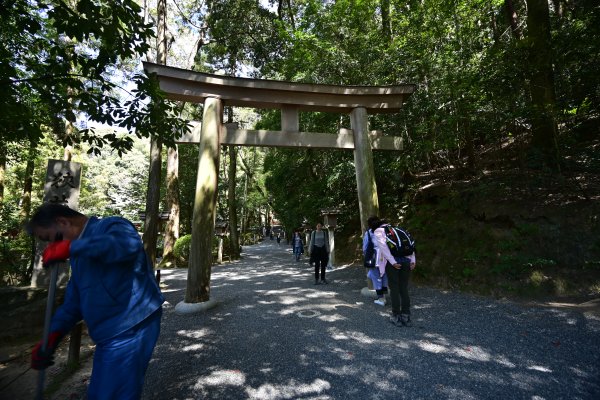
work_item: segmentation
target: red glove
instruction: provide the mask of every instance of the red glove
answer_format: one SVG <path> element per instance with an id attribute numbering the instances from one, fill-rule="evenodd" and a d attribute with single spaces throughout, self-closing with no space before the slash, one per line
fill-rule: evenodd
<path id="1" fill-rule="evenodd" d="M 48 342 L 45 349 L 42 351 L 42 341 L 38 342 L 32 351 L 31 367 L 36 370 L 42 370 L 54 364 L 53 357 L 56 348 L 62 339 L 64 335 L 62 332 L 56 331 L 50 333 L 48 338 Z"/>
<path id="2" fill-rule="evenodd" d="M 69 258 L 71 240 L 61 240 L 59 241 L 51 242 L 45 249 L 42 256 L 43 262 L 43 266 L 47 268 L 50 263 L 58 261 L 64 261 Z"/>

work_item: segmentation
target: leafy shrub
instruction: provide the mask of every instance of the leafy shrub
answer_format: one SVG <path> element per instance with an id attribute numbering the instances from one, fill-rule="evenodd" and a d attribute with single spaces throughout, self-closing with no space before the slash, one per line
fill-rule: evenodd
<path id="1" fill-rule="evenodd" d="M 192 237 L 190 233 L 177 239 L 174 246 L 173 251 L 177 261 L 177 266 L 187 266 L 189 261 L 191 244 Z"/>
<path id="2" fill-rule="evenodd" d="M 32 248 L 32 242 L 30 237 L 22 233 L 16 236 L 2 237 L 0 240 L 0 286 L 6 285 L 11 286 L 17 286 L 27 284 L 30 282 L 31 277 L 29 273 L 29 268 L 31 260 Z"/>
<path id="3" fill-rule="evenodd" d="M 13 202 L 6 202 L 0 205 L 0 286 L 8 285 L 15 286 L 29 284 L 31 278 L 29 270 L 32 252 L 32 239 L 23 232 L 21 218 L 19 215 L 19 208 Z"/>
<path id="4" fill-rule="evenodd" d="M 465 278 L 469 278 L 474 277 L 476 273 L 474 269 L 473 268 L 465 267 L 462 271 L 462 276 Z"/>

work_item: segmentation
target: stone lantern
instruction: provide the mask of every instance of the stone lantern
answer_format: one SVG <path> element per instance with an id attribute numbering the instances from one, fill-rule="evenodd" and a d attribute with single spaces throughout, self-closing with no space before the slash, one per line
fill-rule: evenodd
<path id="1" fill-rule="evenodd" d="M 227 234 L 228 222 L 223 220 L 218 219 L 215 223 L 215 234 L 218 238 L 217 263 L 222 263 L 223 249 L 223 239 Z"/>
<path id="2" fill-rule="evenodd" d="M 322 214 L 324 223 L 323 221 L 324 226 L 325 226 L 329 228 L 330 226 L 333 230 L 337 225 L 337 215 L 341 214 L 341 212 L 337 209 L 322 209 L 321 212 L 321 216 Z"/>

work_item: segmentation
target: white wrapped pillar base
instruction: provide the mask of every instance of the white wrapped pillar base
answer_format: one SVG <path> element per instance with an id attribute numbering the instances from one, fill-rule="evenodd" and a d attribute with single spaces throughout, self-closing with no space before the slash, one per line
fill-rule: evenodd
<path id="1" fill-rule="evenodd" d="M 184 301 L 179 302 L 175 307 L 175 312 L 180 315 L 189 314 L 194 314 L 201 313 L 213 308 L 217 305 L 216 301 L 212 299 L 205 302 L 193 303 L 187 303 Z"/>

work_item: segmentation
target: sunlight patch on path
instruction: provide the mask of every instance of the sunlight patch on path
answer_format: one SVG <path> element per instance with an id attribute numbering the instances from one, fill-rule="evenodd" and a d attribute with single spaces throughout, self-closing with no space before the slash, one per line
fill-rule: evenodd
<path id="1" fill-rule="evenodd" d="M 245 384 L 246 380 L 245 374 L 238 370 L 220 370 L 212 372 L 210 375 L 203 377 L 199 378 L 194 387 L 195 390 L 203 390 L 207 386 L 242 386 Z"/>
<path id="2" fill-rule="evenodd" d="M 316 379 L 311 383 L 301 383 L 291 379 L 287 385 L 276 385 L 267 383 L 262 385 L 256 389 L 250 388 L 245 389 L 250 399 L 263 400 L 297 399 L 296 398 L 323 393 L 325 391 L 331 389 L 331 384 L 324 380 L 320 379 Z"/>

